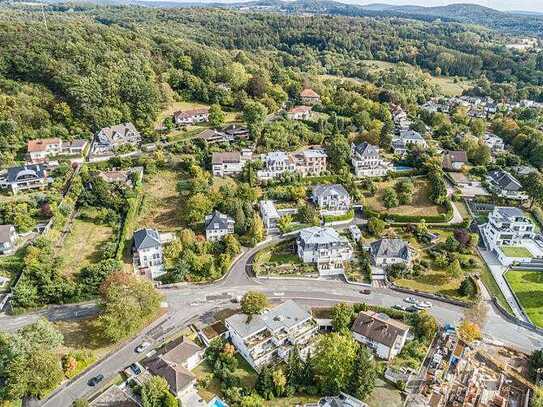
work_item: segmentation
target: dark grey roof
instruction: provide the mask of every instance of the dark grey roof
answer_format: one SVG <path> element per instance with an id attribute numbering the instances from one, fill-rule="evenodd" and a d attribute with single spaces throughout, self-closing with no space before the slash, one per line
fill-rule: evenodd
<path id="1" fill-rule="evenodd" d="M 354 151 L 354 152 L 362 158 L 365 157 L 378 157 L 379 155 L 379 148 L 376 146 L 365 142 L 359 144 L 353 145 Z"/>
<path id="2" fill-rule="evenodd" d="M 342 185 L 338 184 L 332 184 L 328 185 L 314 185 L 312 192 L 313 197 L 326 196 L 330 195 L 349 196 L 348 192 L 346 190 Z"/>
<path id="3" fill-rule="evenodd" d="M 22 180 L 26 178 L 31 179 L 41 179 L 46 178 L 47 174 L 46 171 L 47 167 L 42 164 L 29 164 L 31 165 L 20 166 L 9 168 L 7 172 L 7 182 L 12 183 Z"/>
<path id="4" fill-rule="evenodd" d="M 236 124 L 232 124 L 228 126 L 223 130 L 226 134 L 233 135 L 239 135 L 248 134 L 249 130 L 246 127 L 237 125 Z"/>
<path id="5" fill-rule="evenodd" d="M 375 241 L 370 244 L 370 248 L 372 255 L 381 257 L 396 258 L 401 258 L 405 260 L 409 260 L 409 248 L 407 244 L 403 240 L 399 239 L 380 239 Z"/>
<path id="6" fill-rule="evenodd" d="M 508 219 L 513 218 L 525 217 L 524 213 L 521 209 L 514 207 L 497 207 L 495 209 L 501 217 Z"/>
<path id="7" fill-rule="evenodd" d="M 146 229 L 140 229 L 135 232 L 133 237 L 134 239 L 134 248 L 137 250 L 156 247 L 161 245 L 159 233 L 154 229 L 144 228 Z"/>
<path id="8" fill-rule="evenodd" d="M 207 216 L 205 222 L 205 230 L 223 230 L 229 228 L 229 224 L 233 224 L 234 220 L 228 216 L 222 213 L 217 210 L 215 210 L 212 214 Z"/>
<path id="9" fill-rule="evenodd" d="M 361 311 L 353 324 L 352 331 L 371 340 L 372 342 L 376 342 L 391 347 L 394 345 L 398 336 L 403 336 L 409 329 L 409 327 L 401 322 L 393 319 L 384 314 L 380 314 L 373 311 Z"/>
<path id="10" fill-rule="evenodd" d="M 505 171 L 496 170 L 498 171 L 492 171 L 488 173 L 488 177 L 498 186 L 503 190 L 512 191 L 521 191 L 522 187 L 518 180 L 515 179 L 512 175 Z"/>

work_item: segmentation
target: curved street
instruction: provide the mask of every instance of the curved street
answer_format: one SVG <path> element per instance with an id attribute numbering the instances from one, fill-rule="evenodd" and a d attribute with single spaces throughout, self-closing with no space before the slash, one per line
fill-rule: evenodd
<path id="1" fill-rule="evenodd" d="M 187 326 L 216 309 L 234 306 L 233 300 L 248 290 L 258 290 L 263 292 L 274 302 L 291 299 L 310 306 L 323 306 L 341 302 L 357 303 L 364 302 L 375 305 L 391 306 L 402 303 L 407 295 L 387 288 L 374 288 L 369 296 L 360 293 L 361 286 L 335 280 L 328 280 L 253 278 L 248 275 L 247 271 L 255 254 L 263 248 L 283 239 L 273 238 L 243 253 L 233 264 L 228 274 L 220 281 L 206 285 L 183 284 L 173 288 L 161 288 L 168 305 L 168 312 L 153 324 L 145 329 L 135 338 L 123 344 L 114 352 L 78 377 L 62 386 L 46 400 L 30 402 L 34 406 L 69 406 L 75 399 L 88 397 L 107 385 L 109 380 L 125 367 L 143 357 L 134 352 L 135 347 L 145 339 L 158 347 L 166 334 Z M 508 321 L 497 311 L 490 301 L 489 295 L 485 292 L 487 308 L 487 317 L 483 327 L 485 338 L 528 352 L 543 347 L 543 336 Z M 92 304 L 52 307 L 46 312 L 14 317 L 3 316 L 0 320 L 3 328 L 10 325 L 14 329 L 32 322 L 42 315 L 59 319 L 72 319 L 92 314 L 97 308 Z M 430 311 L 441 323 L 454 323 L 462 319 L 465 309 L 461 307 L 432 299 L 433 306 Z M 87 384 L 88 380 L 99 373 L 103 374 L 105 378 L 101 385 L 91 389 Z"/>

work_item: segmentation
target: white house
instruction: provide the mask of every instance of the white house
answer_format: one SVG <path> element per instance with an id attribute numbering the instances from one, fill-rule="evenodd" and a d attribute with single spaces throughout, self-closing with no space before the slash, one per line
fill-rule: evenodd
<path id="1" fill-rule="evenodd" d="M 292 108 L 287 112 L 287 118 L 291 120 L 308 120 L 310 119 L 312 115 L 312 111 L 311 107 L 307 106 L 296 106 Z"/>
<path id="2" fill-rule="evenodd" d="M 174 113 L 174 120 L 175 124 L 182 125 L 186 125 L 204 122 L 207 122 L 209 118 L 209 110 L 208 106 L 203 108 L 199 108 L 182 111 L 178 111 Z"/>
<path id="3" fill-rule="evenodd" d="M 522 247 L 526 249 L 533 255 L 539 254 L 541 250 L 534 241 L 535 233 L 535 227 L 530 219 L 525 215 L 521 209 L 513 207 L 495 207 L 488 217 L 488 222 L 480 227 L 483 240 L 488 249 L 495 252 L 498 258 L 502 264 L 508 265 L 515 261 L 522 262 L 527 262 L 531 261 L 532 256 L 528 256 L 524 258 L 512 257 L 508 256 L 508 251 L 503 247 Z"/>
<path id="4" fill-rule="evenodd" d="M 380 239 L 370 244 L 370 254 L 372 262 L 375 266 L 386 266 L 399 263 L 408 264 L 411 262 L 411 253 L 408 244 L 400 239 Z"/>
<path id="5" fill-rule="evenodd" d="M 392 147 L 395 154 L 402 156 L 406 154 L 408 150 L 409 146 L 418 146 L 422 148 L 427 148 L 427 144 L 425 140 L 420 133 L 413 130 L 401 130 L 398 136 L 393 137 L 392 142 Z"/>
<path id="6" fill-rule="evenodd" d="M 524 200 L 528 198 L 527 194 L 523 191 L 522 186 L 518 180 L 506 171 L 496 170 L 488 173 L 486 179 L 489 184 L 489 188 L 492 192 L 501 197 L 518 200 Z"/>
<path id="7" fill-rule="evenodd" d="M 229 332 L 230 339 L 239 353 L 257 372 L 263 367 L 276 362 L 286 361 L 293 346 L 298 346 L 301 356 L 305 357 L 311 345 L 311 340 L 319 329 L 309 312 L 292 300 L 289 300 L 260 314 L 250 317 L 244 314 L 235 314 L 225 320 L 225 324 Z"/>
<path id="8" fill-rule="evenodd" d="M 148 228 L 144 228 L 136 231 L 133 236 L 133 261 L 135 270 L 140 274 L 152 279 L 155 279 L 164 274 L 165 272 L 163 261 L 163 252 L 161 236 L 157 230 Z"/>
<path id="9" fill-rule="evenodd" d="M 304 88 L 300 93 L 300 99 L 304 105 L 312 106 L 316 104 L 320 103 L 320 96 L 313 90 L 309 88 Z"/>
<path id="10" fill-rule="evenodd" d="M 206 239 L 210 241 L 217 241 L 222 239 L 226 235 L 234 233 L 234 229 L 235 221 L 227 215 L 223 214 L 216 209 L 213 213 L 205 217 L 205 227 Z"/>
<path id="11" fill-rule="evenodd" d="M 491 133 L 487 133 L 486 135 L 485 133 L 483 140 L 485 144 L 489 147 L 492 152 L 497 153 L 504 151 L 505 145 L 504 146 L 504 141 L 499 137 Z"/>
<path id="12" fill-rule="evenodd" d="M 331 184 L 329 185 L 317 185 L 313 187 L 312 192 L 311 199 L 320 210 L 322 215 L 334 215 L 334 216 L 346 214 L 351 208 L 351 200 L 350 196 L 343 186 L 339 184 Z"/>
<path id="13" fill-rule="evenodd" d="M 362 234 L 358 226 L 356 225 L 350 225 L 349 228 L 349 230 L 354 241 L 357 242 L 362 238 Z"/>
<path id="14" fill-rule="evenodd" d="M 17 234 L 14 225 L 0 225 L 0 255 L 9 255 L 14 253 L 16 248 Z"/>
<path id="15" fill-rule="evenodd" d="M 59 138 L 47 138 L 43 139 L 39 139 L 29 140 L 27 143 L 27 152 L 31 162 L 36 163 L 43 162 L 48 158 L 53 156 L 70 155 L 81 155 L 88 143 L 86 140 L 80 139 L 69 141 L 63 141 Z"/>
<path id="16" fill-rule="evenodd" d="M 457 151 L 445 150 L 443 153 L 443 169 L 447 171 L 461 171 L 468 162 L 467 153 L 464 151 Z"/>
<path id="17" fill-rule="evenodd" d="M 409 328 L 406 324 L 391 318 L 385 314 L 381 314 L 373 311 L 361 311 L 353 324 L 352 329 L 353 338 L 373 350 L 378 357 L 385 360 L 390 360 L 400 353 L 407 340 Z"/>
<path id="18" fill-rule="evenodd" d="M 241 173 L 246 163 L 252 159 L 252 150 L 243 150 L 240 152 L 214 152 L 212 155 L 212 172 L 214 176 L 233 176 Z"/>
<path id="19" fill-rule="evenodd" d="M 337 231 L 331 228 L 319 227 L 309 227 L 311 228 L 302 229 L 299 234 L 297 240 L 297 253 L 299 258 L 305 263 L 316 264 L 318 272 L 321 276 L 325 276 L 343 274 L 344 270 L 344 263 L 352 259 L 353 249 L 351 245 L 347 239 L 339 235 Z"/>
<path id="20" fill-rule="evenodd" d="M 294 161 L 295 171 L 305 177 L 308 176 L 318 176 L 326 171 L 327 161 L 327 155 L 323 149 L 317 148 L 308 148 L 298 152 L 290 154 L 290 155 Z"/>
<path id="21" fill-rule="evenodd" d="M 354 170 L 355 175 L 359 177 L 374 177 L 385 176 L 388 172 L 392 170 L 392 163 L 389 162 L 381 158 L 379 148 L 366 142 L 364 142 L 356 145 L 352 143 L 351 150 L 351 160 Z"/>
<path id="22" fill-rule="evenodd" d="M 167 380 L 170 391 L 178 398 L 184 395 L 190 390 L 195 388 L 196 382 L 196 377 L 191 371 L 200 364 L 203 358 L 204 350 L 189 339 L 182 337 L 166 345 L 161 349 L 160 353 L 150 359 L 146 359 L 142 364 L 154 375 L 160 376 Z"/>
<path id="23" fill-rule="evenodd" d="M 115 149 L 123 145 L 131 145 L 136 146 L 141 142 L 142 136 L 131 122 L 103 128 L 96 134 L 92 147 L 92 153 L 96 155 L 110 154 L 114 152 Z"/>
<path id="24" fill-rule="evenodd" d="M 273 230 L 277 227 L 277 223 L 281 217 L 275 206 L 274 202 L 270 200 L 263 200 L 259 202 L 259 207 L 263 223 L 265 227 L 268 231 Z"/>
<path id="25" fill-rule="evenodd" d="M 29 164 L 22 166 L 12 167 L 8 169 L 4 176 L 0 176 L 0 188 L 10 188 L 14 195 L 20 191 L 32 189 L 41 189 L 46 187 L 53 182 L 53 178 L 49 176 L 48 166 L 43 164 Z"/>
<path id="26" fill-rule="evenodd" d="M 275 178 L 284 173 L 289 172 L 294 172 L 296 169 L 296 165 L 293 157 L 290 155 L 282 151 L 276 151 L 261 155 L 261 161 L 263 162 L 264 166 L 263 170 L 259 170 L 257 173 L 257 177 L 263 180 Z"/>

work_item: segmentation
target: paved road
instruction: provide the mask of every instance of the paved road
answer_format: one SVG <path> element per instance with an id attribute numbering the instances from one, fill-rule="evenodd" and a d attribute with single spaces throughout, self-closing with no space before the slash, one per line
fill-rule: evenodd
<path id="1" fill-rule="evenodd" d="M 161 289 L 168 304 L 168 313 L 160 320 L 101 362 L 94 366 L 75 380 L 65 385 L 46 401 L 35 401 L 32 405 L 53 407 L 70 405 L 76 398 L 87 398 L 104 388 L 119 371 L 142 357 L 134 352 L 134 348 L 145 339 L 158 346 L 163 334 L 185 327 L 200 317 L 209 315 L 213 310 L 236 305 L 230 300 L 250 290 L 258 290 L 267 294 L 272 301 L 279 302 L 288 299 L 293 299 L 310 306 L 320 306 L 329 305 L 339 302 L 365 302 L 377 305 L 391 306 L 403 302 L 404 294 L 385 288 L 373 289 L 371 295 L 361 295 L 359 286 L 347 284 L 341 281 L 293 279 L 287 280 L 250 278 L 247 274 L 247 270 L 255 253 L 264 247 L 283 239 L 276 237 L 255 248 L 245 251 L 232 266 L 229 274 L 218 283 L 206 285 L 187 285 L 171 289 Z M 483 329 L 485 337 L 528 352 L 543 347 L 543 336 L 517 326 L 505 319 L 491 304 L 487 297 L 488 317 Z M 433 301 L 431 312 L 440 322 L 455 323 L 463 318 L 464 308 L 443 302 Z M 75 307 L 58 307 L 49 311 L 48 318 L 69 318 L 82 316 L 82 309 Z M 24 317 L 0 319 L 3 328 L 6 321 L 13 330 L 30 322 L 44 313 Z M 106 379 L 96 388 L 90 388 L 87 384 L 88 380 L 100 372 Z M 97 311 L 92 304 L 86 304 L 84 310 L 89 313 Z"/>

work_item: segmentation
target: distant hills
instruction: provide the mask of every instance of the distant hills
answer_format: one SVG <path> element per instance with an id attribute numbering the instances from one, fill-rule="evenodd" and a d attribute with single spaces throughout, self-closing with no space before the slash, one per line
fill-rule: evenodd
<path id="1" fill-rule="evenodd" d="M 397 17 L 430 21 L 439 20 L 481 25 L 504 32 L 543 37 L 543 13 L 520 12 L 503 12 L 490 8 L 473 4 L 455 4 L 431 7 L 403 5 L 399 6 L 380 3 L 365 5 L 348 4 L 330 0 L 252 0 L 233 3 L 215 2 L 165 1 L 133 0 L 41 0 L 50 3 L 92 3 L 104 5 L 126 5 L 130 4 L 158 8 L 177 8 L 198 7 L 261 10 L 298 14 L 323 14 L 353 16 L 388 17 Z"/>

